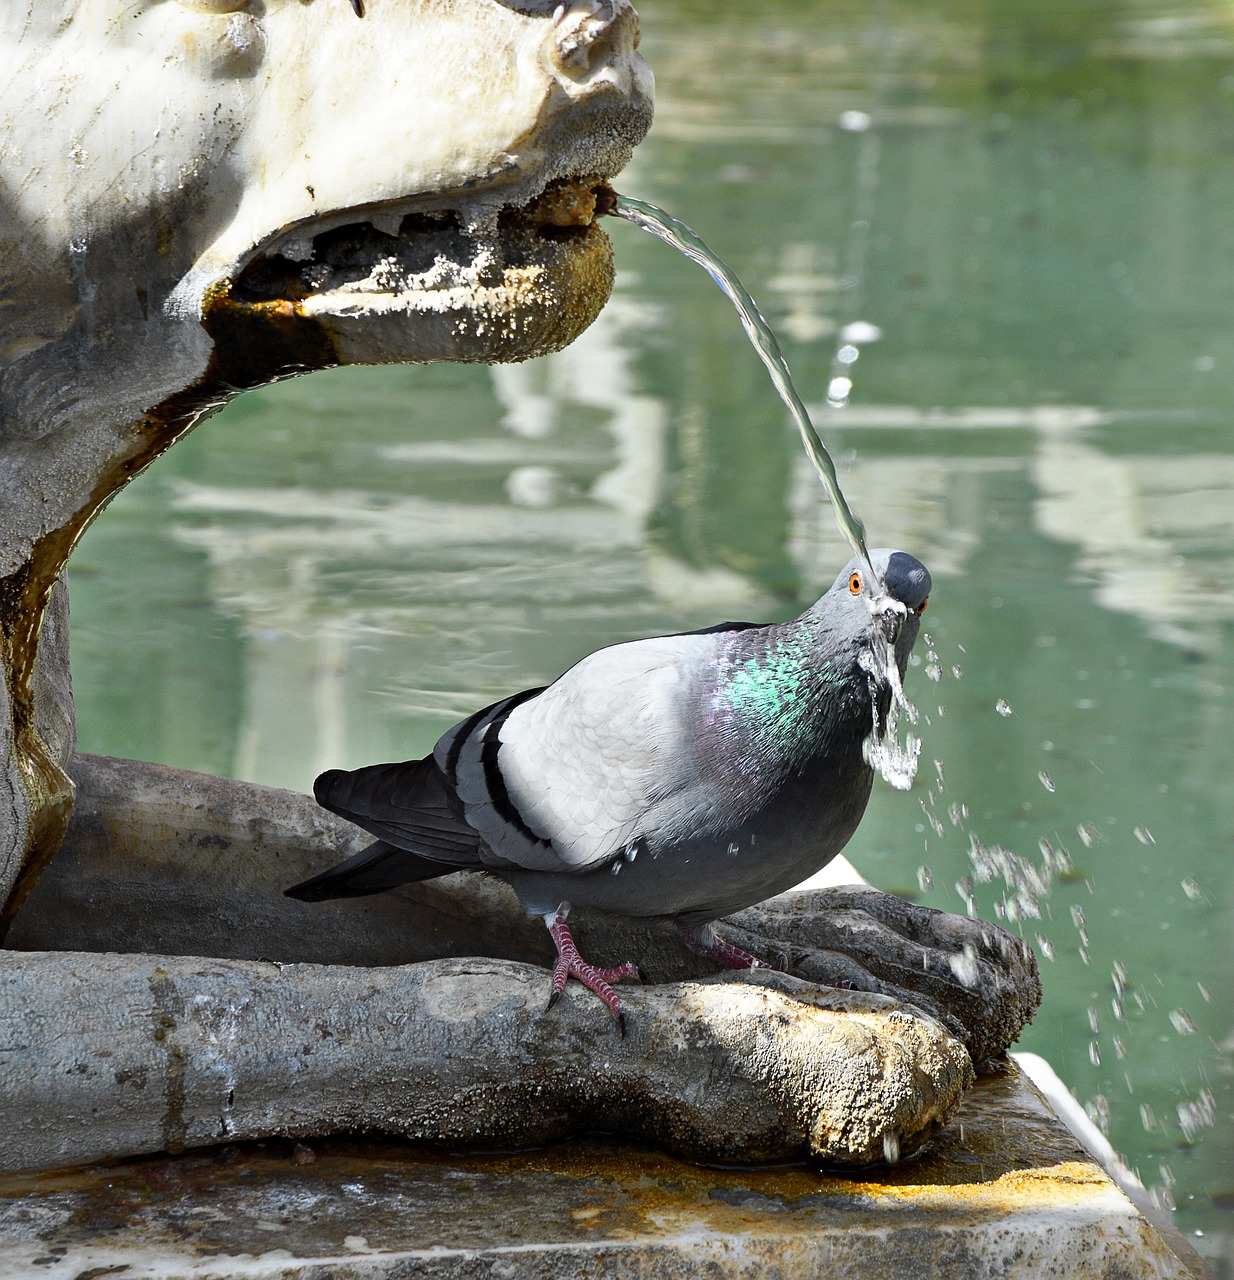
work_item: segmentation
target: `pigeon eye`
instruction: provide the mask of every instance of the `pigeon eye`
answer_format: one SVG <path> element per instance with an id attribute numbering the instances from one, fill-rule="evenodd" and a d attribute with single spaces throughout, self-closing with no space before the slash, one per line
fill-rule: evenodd
<path id="1" fill-rule="evenodd" d="M 852 594 L 859 594 L 862 588 L 862 579 L 859 573 L 855 572 L 850 576 L 849 583 L 849 589 Z"/>
<path id="2" fill-rule="evenodd" d="M 915 611 L 918 616 L 922 615 L 926 610 L 928 603 L 928 596 Z"/>

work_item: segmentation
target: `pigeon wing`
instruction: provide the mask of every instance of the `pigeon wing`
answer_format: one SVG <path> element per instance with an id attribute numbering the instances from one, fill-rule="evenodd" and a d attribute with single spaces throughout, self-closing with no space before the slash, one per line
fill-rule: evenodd
<path id="1" fill-rule="evenodd" d="M 516 696 L 485 710 L 444 737 L 434 754 L 461 802 L 467 823 L 481 835 L 489 848 L 480 854 L 486 863 L 550 872 L 582 872 L 607 863 L 674 813 L 684 795 L 698 790 L 699 775 L 692 744 L 693 702 L 718 643 L 715 634 L 691 633 L 619 644 L 589 655 L 545 690 Z"/>
<path id="2" fill-rule="evenodd" d="M 318 803 L 391 845 L 452 869 L 481 865 L 477 835 L 460 812 L 433 757 L 421 760 L 376 764 L 351 771 L 329 770 L 318 777 L 313 788 Z"/>

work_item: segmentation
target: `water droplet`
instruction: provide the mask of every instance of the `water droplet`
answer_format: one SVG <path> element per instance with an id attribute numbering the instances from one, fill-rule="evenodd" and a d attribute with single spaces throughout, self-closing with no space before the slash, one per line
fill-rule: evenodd
<path id="1" fill-rule="evenodd" d="M 1212 1127 L 1215 1119 L 1214 1101 L 1210 1092 L 1206 1091 L 1198 1099 L 1185 1101 L 1176 1105 L 1176 1114 L 1185 1140 L 1190 1143 L 1195 1141 L 1203 1128 Z"/>
<path id="2" fill-rule="evenodd" d="M 1179 1035 L 1188 1036 L 1195 1034 L 1197 1029 L 1194 1023 L 1185 1010 L 1178 1008 L 1170 1011 L 1169 1018 L 1175 1030 Z"/>
<path id="3" fill-rule="evenodd" d="M 1210 990 L 1203 982 L 1197 981 L 1196 985 L 1202 997 L 1206 1003 L 1211 1003 L 1213 997 Z"/>
<path id="4" fill-rule="evenodd" d="M 1088 1054 L 1091 1063 L 1095 1068 L 1101 1065 L 1101 1057 L 1099 1043 L 1095 1040 L 1089 1041 Z"/>
<path id="5" fill-rule="evenodd" d="M 1082 944 L 1087 946 L 1089 942 L 1089 938 L 1086 929 L 1086 921 L 1084 912 L 1082 907 L 1077 904 L 1070 907 L 1070 915 L 1074 926 L 1079 933 Z"/>
<path id="6" fill-rule="evenodd" d="M 1089 1117 L 1097 1126 L 1103 1134 L 1109 1135 L 1110 1111 L 1106 1098 L 1102 1094 L 1096 1094 L 1084 1107 Z"/>
<path id="7" fill-rule="evenodd" d="M 625 845 L 624 853 L 624 857 L 627 862 L 632 862 L 636 859 L 639 849 L 637 840 L 632 840 Z"/>
<path id="8" fill-rule="evenodd" d="M 1048 960 L 1053 961 L 1055 958 L 1055 949 L 1053 943 L 1046 937 L 1038 933 L 1035 939 L 1038 947 L 1043 957 Z"/>
<path id="9" fill-rule="evenodd" d="M 889 1131 L 883 1135 L 883 1146 L 884 1158 L 888 1164 L 895 1165 L 900 1159 L 900 1143 L 898 1137 L 894 1132 Z"/>
<path id="10" fill-rule="evenodd" d="M 980 974 L 975 947 L 971 944 L 966 944 L 961 952 L 948 957 L 948 963 L 953 973 L 963 986 L 972 989 L 978 985 Z"/>
<path id="11" fill-rule="evenodd" d="M 971 878 L 966 876 L 956 883 L 954 887 L 957 894 L 965 904 L 967 915 L 976 915 L 976 902 Z"/>
<path id="12" fill-rule="evenodd" d="M 1000 698 L 995 705 L 995 709 L 999 715 L 1005 718 L 1010 717 L 1013 713 L 1013 709 L 1009 703 L 1004 699 Z"/>
<path id="13" fill-rule="evenodd" d="M 1194 1142 L 1199 1135 L 1199 1130 L 1206 1128 L 1202 1110 L 1193 1102 L 1181 1102 L 1173 1109 L 1178 1119 L 1179 1128 L 1183 1130 L 1183 1142 Z"/>
<path id="14" fill-rule="evenodd" d="M 951 673 L 954 679 L 959 680 L 963 678 L 963 670 L 961 666 L 957 665 L 953 665 L 951 668 Z"/>
<path id="15" fill-rule="evenodd" d="M 1115 1055 L 1118 1060 L 1123 1060 L 1126 1056 L 1126 1050 L 1124 1042 L 1121 1037 L 1114 1036 L 1112 1040 Z"/>
<path id="16" fill-rule="evenodd" d="M 1139 1108 L 1140 1119 L 1142 1126 L 1146 1132 L 1151 1133 L 1155 1132 L 1158 1126 L 1156 1117 L 1153 1108 L 1148 1103 L 1142 1103 Z"/>
<path id="17" fill-rule="evenodd" d="M 917 881 L 920 892 L 925 893 L 929 892 L 933 885 L 933 878 L 931 870 L 928 866 L 923 864 L 917 868 Z"/>
<path id="18" fill-rule="evenodd" d="M 1142 845 L 1151 846 L 1155 844 L 1155 840 L 1150 831 L 1145 826 L 1137 826 L 1132 830 L 1135 837 Z"/>
<path id="19" fill-rule="evenodd" d="M 849 377 L 841 375 L 830 379 L 827 390 L 827 399 L 829 404 L 837 408 L 846 404 L 852 389 L 852 381 Z"/>
<path id="20" fill-rule="evenodd" d="M 1043 787 L 1050 793 L 1054 793 L 1056 789 L 1055 784 L 1049 774 L 1044 770 L 1039 772 L 1038 777 Z"/>
<path id="21" fill-rule="evenodd" d="M 731 842 L 727 847 L 727 853 L 731 856 L 739 853 L 739 845 L 735 842 Z"/>
<path id="22" fill-rule="evenodd" d="M 867 321 L 857 320 L 845 324 L 839 334 L 841 341 L 857 344 L 864 344 L 878 341 L 883 337 L 882 329 L 878 326 Z"/>
<path id="23" fill-rule="evenodd" d="M 940 681 L 941 677 L 941 669 L 936 663 L 930 663 L 925 667 L 924 672 L 927 678 L 936 683 Z"/>
<path id="24" fill-rule="evenodd" d="M 1124 967 L 1120 961 L 1115 960 L 1112 969 L 1112 981 L 1116 992 L 1121 999 L 1128 987 L 1128 976 Z"/>
<path id="25" fill-rule="evenodd" d="M 1047 841 L 1040 841 L 1039 846 L 1042 853 L 1045 869 L 1052 876 L 1066 875 L 1074 871 L 1074 866 L 1068 850 L 1062 846 L 1055 848 Z"/>
<path id="26" fill-rule="evenodd" d="M 1118 997 L 1114 997 L 1111 1001 L 1111 1009 L 1116 1020 L 1123 1020 L 1125 1013 L 1123 1003 Z"/>
<path id="27" fill-rule="evenodd" d="M 928 808 L 924 802 L 922 802 L 922 809 L 929 824 L 935 835 L 941 838 L 945 835 L 945 828 L 942 822 L 933 811 Z"/>
<path id="28" fill-rule="evenodd" d="M 1101 836 L 1095 825 L 1091 823 L 1077 825 L 1077 833 L 1086 848 L 1091 848 L 1101 843 Z"/>
<path id="29" fill-rule="evenodd" d="M 1197 880 L 1193 877 L 1188 877 L 1181 882 L 1181 886 L 1188 899 L 1195 901 L 1200 899 L 1204 896 L 1203 891 Z"/>
<path id="30" fill-rule="evenodd" d="M 1100 1029 L 1097 1011 L 1095 1007 L 1089 1006 L 1087 1010 L 1087 1014 L 1091 1032 L 1095 1035 L 1099 1033 Z"/>

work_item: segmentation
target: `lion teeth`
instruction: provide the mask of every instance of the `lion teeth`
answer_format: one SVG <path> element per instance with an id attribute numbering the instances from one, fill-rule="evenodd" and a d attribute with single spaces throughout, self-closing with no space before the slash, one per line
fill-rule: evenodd
<path id="1" fill-rule="evenodd" d="M 374 229 L 395 238 L 399 237 L 402 220 L 402 215 L 396 212 L 374 213 L 367 218 Z"/>

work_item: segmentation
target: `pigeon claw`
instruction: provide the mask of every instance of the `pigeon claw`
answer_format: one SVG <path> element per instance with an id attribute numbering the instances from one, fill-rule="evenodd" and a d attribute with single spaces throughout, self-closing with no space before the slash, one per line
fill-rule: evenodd
<path id="1" fill-rule="evenodd" d="M 614 983 L 630 980 L 643 980 L 638 965 L 628 961 L 614 968 L 599 968 L 589 964 L 580 956 L 564 917 L 557 915 L 549 925 L 549 930 L 557 949 L 557 958 L 552 971 L 551 990 L 547 1008 L 551 1009 L 561 996 L 570 977 L 574 977 L 601 999 L 609 1010 L 623 1037 L 626 1033 L 625 1013 L 620 999 L 611 987 Z"/>
<path id="2" fill-rule="evenodd" d="M 719 937 L 709 925 L 691 929 L 679 925 L 679 932 L 685 946 L 694 954 L 717 963 L 725 968 L 738 969 L 772 969 L 787 973 L 788 965 L 788 956 L 778 953 L 774 961 L 763 960 Z"/>

